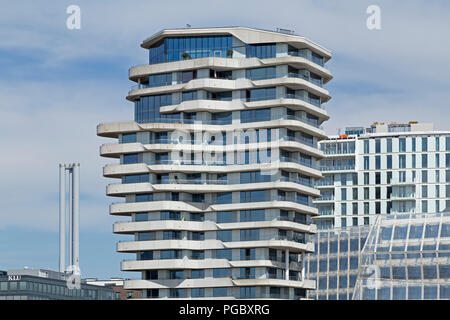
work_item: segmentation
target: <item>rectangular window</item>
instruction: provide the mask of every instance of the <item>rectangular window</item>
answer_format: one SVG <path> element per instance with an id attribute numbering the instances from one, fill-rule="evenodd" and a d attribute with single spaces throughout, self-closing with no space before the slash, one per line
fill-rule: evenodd
<path id="1" fill-rule="evenodd" d="M 232 193 L 230 192 L 226 192 L 220 193 L 221 192 L 217 193 L 217 204 L 227 204 L 232 203 Z"/>
<path id="2" fill-rule="evenodd" d="M 347 190 L 346 188 L 342 188 L 341 191 L 341 198 L 343 201 L 347 200 Z"/>
<path id="3" fill-rule="evenodd" d="M 399 168 L 406 168 L 406 155 L 399 155 Z"/>
<path id="4" fill-rule="evenodd" d="M 228 242 L 232 241 L 232 231 L 230 230 L 221 230 L 216 232 L 217 240 L 220 240 L 224 242 Z"/>
<path id="5" fill-rule="evenodd" d="M 268 44 L 247 44 L 246 47 L 246 57 L 249 58 L 255 57 L 260 59 L 273 58 L 276 56 L 276 45 L 272 43 Z"/>
<path id="6" fill-rule="evenodd" d="M 260 238 L 260 234 L 259 229 L 242 229 L 244 230 L 240 230 L 240 240 L 243 241 L 258 241 Z"/>
<path id="7" fill-rule="evenodd" d="M 123 134 L 122 135 L 122 143 L 133 143 L 137 142 L 137 134 L 135 133 L 125 133 Z"/>
<path id="8" fill-rule="evenodd" d="M 381 199 L 381 187 L 376 187 L 375 190 L 375 198 L 377 199 Z"/>
<path id="9" fill-rule="evenodd" d="M 427 198 L 428 196 L 428 186 L 424 185 L 426 186 L 422 186 L 422 198 Z"/>
<path id="10" fill-rule="evenodd" d="M 427 183 L 428 181 L 428 174 L 427 170 L 422 170 L 422 183 Z"/>
<path id="11" fill-rule="evenodd" d="M 261 68 L 247 69 L 246 72 L 246 77 L 247 79 L 256 80 L 271 79 L 276 77 L 276 67 L 264 67 L 266 68 Z"/>
<path id="12" fill-rule="evenodd" d="M 406 138 L 399 138 L 399 152 L 406 152 Z"/>
<path id="13" fill-rule="evenodd" d="M 392 155 L 388 155 L 387 158 L 387 169 L 392 169 Z"/>
<path id="14" fill-rule="evenodd" d="M 426 154 L 422 154 L 422 168 L 428 168 L 428 155 Z"/>
<path id="15" fill-rule="evenodd" d="M 429 138 L 425 137 L 423 138 L 422 139 L 422 151 L 427 151 L 428 149 L 428 139 Z"/>
<path id="16" fill-rule="evenodd" d="M 216 297 L 226 297 L 227 295 L 227 287 L 216 287 L 214 288 L 213 289 L 213 296 Z"/>
<path id="17" fill-rule="evenodd" d="M 369 153 L 369 140 L 364 140 L 364 153 L 367 154 Z"/>
<path id="18" fill-rule="evenodd" d="M 193 269 L 191 272 L 191 278 L 193 279 L 197 279 L 204 278 L 204 270 L 202 269 L 197 269 L 199 270 Z"/>
<path id="19" fill-rule="evenodd" d="M 216 214 L 216 219 L 217 223 L 232 223 L 233 221 L 232 211 L 218 211 Z"/>
<path id="20" fill-rule="evenodd" d="M 369 158 L 368 156 L 364 156 L 364 170 L 369 170 Z"/>
<path id="21" fill-rule="evenodd" d="M 354 200 L 358 200 L 358 188 L 352 188 L 352 199 Z"/>
<path id="22" fill-rule="evenodd" d="M 393 139 L 389 138 L 387 140 L 387 153 L 391 153 L 392 151 L 392 140 Z"/>
<path id="23" fill-rule="evenodd" d="M 192 288 L 191 291 L 191 297 L 197 298 L 198 297 L 202 297 L 206 296 L 204 294 L 204 288 Z"/>
<path id="24" fill-rule="evenodd" d="M 381 141 L 380 139 L 376 139 L 375 142 L 375 153 L 381 153 Z"/>
<path id="25" fill-rule="evenodd" d="M 230 269 L 228 268 L 217 268 L 213 269 L 213 278 L 222 278 L 229 277 L 229 273 Z"/>
<path id="26" fill-rule="evenodd" d="M 138 163 L 138 154 L 124 154 L 123 157 L 123 164 L 133 164 Z"/>
<path id="27" fill-rule="evenodd" d="M 381 184 L 381 172 L 376 172 L 375 175 L 375 184 Z"/>
<path id="28" fill-rule="evenodd" d="M 347 204 L 345 203 L 341 203 L 341 215 L 346 215 L 347 213 Z"/>
<path id="29" fill-rule="evenodd" d="M 365 200 L 369 199 L 369 189 L 370 188 L 366 187 L 364 189 L 364 198 Z"/>
<path id="30" fill-rule="evenodd" d="M 153 194 L 137 194 L 135 197 L 135 202 L 144 202 L 153 201 Z"/>
<path id="31" fill-rule="evenodd" d="M 422 213 L 427 213 L 428 211 L 428 202 L 427 200 L 423 200 L 422 203 Z"/>
<path id="32" fill-rule="evenodd" d="M 260 221 L 264 221 L 265 219 L 265 211 L 264 209 L 260 209 L 258 210 L 244 210 L 240 211 L 240 222 Z"/>

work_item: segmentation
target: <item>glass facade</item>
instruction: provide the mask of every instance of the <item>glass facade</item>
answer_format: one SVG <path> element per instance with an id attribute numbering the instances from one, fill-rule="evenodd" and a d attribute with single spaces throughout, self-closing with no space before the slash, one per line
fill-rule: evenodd
<path id="1" fill-rule="evenodd" d="M 313 299 L 362 300 L 414 300 L 439 299 L 446 300 L 450 299 L 449 281 L 450 277 L 450 212 L 430 214 L 403 214 L 379 216 L 374 224 L 370 226 L 362 226 L 320 231 L 313 239 L 315 246 L 315 252 L 308 255 L 306 267 L 308 279 L 313 279 L 317 281 L 317 290 L 308 292 L 308 297 Z"/>
<path id="2" fill-rule="evenodd" d="M 180 114 L 160 114 L 160 107 L 170 105 L 172 104 L 172 94 L 162 94 L 164 95 L 144 96 L 142 97 L 135 102 L 135 121 L 139 123 L 159 122 L 165 120 L 175 120 L 180 118 Z"/>
<path id="3" fill-rule="evenodd" d="M 450 300 L 450 235 L 448 231 L 450 224 L 450 212 L 432 214 L 408 214 L 380 217 L 373 226 L 369 235 L 365 246 L 361 253 L 360 267 L 353 297 L 354 300 L 364 299 L 369 300 Z"/>
<path id="4" fill-rule="evenodd" d="M 153 64 L 206 57 L 232 57 L 232 55 L 229 51 L 233 49 L 231 36 L 196 36 L 192 37 L 180 37 L 166 38 L 149 49 L 149 64 Z"/>
<path id="5" fill-rule="evenodd" d="M 271 58 L 275 58 L 276 56 L 276 44 L 272 43 L 270 44 L 247 44 L 246 47 L 246 57 L 249 58 L 256 57 L 262 59 Z"/>

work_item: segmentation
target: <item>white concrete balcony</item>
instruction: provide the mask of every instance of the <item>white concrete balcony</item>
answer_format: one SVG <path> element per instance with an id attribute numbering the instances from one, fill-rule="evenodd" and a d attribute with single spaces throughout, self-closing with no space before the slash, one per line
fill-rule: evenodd
<path id="1" fill-rule="evenodd" d="M 232 280 L 228 277 L 229 278 L 213 278 L 191 279 L 176 279 L 154 280 L 126 280 L 124 283 L 124 289 L 151 289 L 186 288 L 196 288 L 200 287 L 202 288 L 225 287 L 229 287 L 233 286 Z"/>
<path id="2" fill-rule="evenodd" d="M 163 259 L 159 260 L 125 260 L 121 262 L 121 271 L 132 271 L 155 270 L 197 269 L 218 268 L 228 268 L 231 266 L 229 261 L 225 259 L 203 259 L 199 260 L 189 259 Z"/>
<path id="3" fill-rule="evenodd" d="M 309 155 L 317 159 L 321 159 L 323 155 L 322 151 L 310 145 L 310 142 L 304 139 L 287 137 L 280 137 L 280 140 L 265 142 L 234 144 L 230 145 L 214 144 L 208 144 L 168 143 L 157 143 L 145 144 L 139 143 L 105 144 L 100 147 L 100 155 L 104 157 L 115 158 L 120 158 L 120 155 L 130 153 L 161 152 L 172 152 L 179 151 L 195 153 L 202 152 L 212 153 L 213 152 L 217 154 L 222 153 L 226 153 L 252 151 L 280 148 L 293 152 L 298 151 L 304 154 Z"/>
<path id="4" fill-rule="evenodd" d="M 278 200 L 272 201 L 222 204 L 214 204 L 210 205 L 202 202 L 197 203 L 191 202 L 162 200 L 164 201 L 135 202 L 129 203 L 115 203 L 110 205 L 110 215 L 116 215 L 131 216 L 132 213 L 159 211 L 183 211 L 196 213 L 197 212 L 226 211 L 241 210 L 264 209 L 268 209 L 272 208 L 288 210 L 308 214 L 312 216 L 318 216 L 318 209 L 312 206 L 307 205 L 290 201 L 280 201 Z"/>
<path id="5" fill-rule="evenodd" d="M 127 222 L 118 222 L 113 224 L 113 232 L 117 234 L 133 234 L 137 232 L 160 231 L 167 230 L 200 232 L 224 230 L 255 229 L 277 228 L 305 233 L 315 233 L 316 230 L 314 225 L 310 225 L 302 224 L 290 221 L 277 220 L 259 221 L 247 222 L 217 223 L 208 220 L 199 222 L 199 221 L 164 220 L 153 220 L 151 221 Z"/>
<path id="6" fill-rule="evenodd" d="M 235 279 L 237 280 L 232 280 L 234 285 L 239 286 L 270 286 L 287 287 L 300 288 L 311 289 L 315 289 L 315 281 L 306 279 L 304 281 L 300 281 L 280 279 Z"/>
<path id="7" fill-rule="evenodd" d="M 251 58 L 233 59 L 218 57 L 207 57 L 203 58 L 177 61 L 150 65 L 142 65 L 134 66 L 129 69 L 129 79 L 135 81 L 138 79 L 154 74 L 196 69 L 234 70 L 281 65 L 289 64 L 298 69 L 306 69 L 322 77 L 325 84 L 333 78 L 329 70 L 303 57 L 297 56 L 287 56 L 265 59 Z"/>
<path id="8" fill-rule="evenodd" d="M 276 181 L 274 182 L 265 182 L 241 184 L 188 184 L 179 183 L 157 184 L 152 184 L 147 182 L 141 183 L 117 184 L 111 184 L 107 186 L 106 194 L 109 196 L 123 197 L 129 194 L 133 194 L 157 192 L 176 192 L 199 193 L 235 192 L 240 191 L 245 191 L 275 189 L 283 189 L 283 190 L 300 192 L 313 197 L 320 197 L 320 192 L 316 189 L 298 183 L 290 182 Z"/>
<path id="9" fill-rule="evenodd" d="M 287 240 L 266 240 L 244 241 L 239 241 L 223 242 L 220 240 L 208 239 L 206 240 L 157 240 L 135 241 L 117 242 L 117 252 L 126 252 L 130 253 L 142 251 L 157 250 L 173 250 L 177 249 L 182 250 L 206 250 L 229 249 L 254 248 L 270 248 L 288 250 L 294 253 L 314 252 L 314 243 L 303 243 Z"/>
<path id="10" fill-rule="evenodd" d="M 277 261 L 265 260 L 237 260 L 239 261 L 223 259 L 202 259 L 198 260 L 190 259 L 163 259 L 159 260 L 125 260 L 121 262 L 121 271 L 133 271 L 156 270 L 166 270 L 195 269 L 222 268 L 259 267 L 266 267 L 285 268 L 285 263 Z M 299 272 L 301 268 L 298 263 L 291 262 L 289 268 L 291 270 Z"/>
<path id="11" fill-rule="evenodd" d="M 281 279 L 232 279 L 230 276 L 225 278 L 213 278 L 191 279 L 175 279 L 153 280 L 125 280 L 123 288 L 131 290 L 150 289 L 186 288 L 199 288 L 197 287 L 206 288 L 222 287 L 245 286 L 268 286 L 289 287 L 311 289 L 315 289 L 315 281 L 306 279 L 302 281 L 287 280 Z"/>
<path id="12" fill-rule="evenodd" d="M 117 242 L 117 252 L 135 252 L 153 250 L 166 250 L 170 249 L 193 250 L 203 250 L 224 249 L 223 241 L 210 239 L 211 240 L 155 240 L 139 241 L 135 241 Z"/>
<path id="13" fill-rule="evenodd" d="M 179 172 L 183 170 L 194 173 L 208 172 L 211 173 L 220 173 L 239 172 L 259 170 L 264 171 L 285 169 L 318 179 L 322 178 L 322 173 L 318 170 L 312 169 L 302 164 L 291 162 L 276 162 L 272 163 L 243 164 L 239 165 L 215 166 L 200 165 L 168 164 L 161 164 L 149 165 L 142 163 L 122 165 L 124 164 L 116 164 L 106 165 L 104 168 L 104 177 L 119 178 L 125 175 L 137 173 L 162 173 Z"/>
<path id="14" fill-rule="evenodd" d="M 327 137 L 322 129 L 318 128 L 311 124 L 307 123 L 307 120 L 300 118 L 295 118 L 287 116 L 280 116 L 280 119 L 269 119 L 256 122 L 238 123 L 228 124 L 218 123 L 217 125 L 211 124 L 201 124 L 201 130 L 215 132 L 219 127 L 221 131 L 229 131 L 253 129 L 272 129 L 285 127 L 297 131 L 303 131 L 316 137 L 320 140 L 326 139 Z M 150 131 L 171 131 L 178 130 L 193 131 L 198 130 L 199 124 L 194 124 L 192 120 L 187 121 L 191 123 L 183 123 L 185 120 L 162 119 L 158 122 L 137 124 L 136 122 L 101 124 L 97 126 L 97 134 L 103 137 L 118 138 L 120 133 L 126 133 Z M 291 100 L 295 99 L 287 99 Z"/>
<path id="15" fill-rule="evenodd" d="M 273 86 L 288 86 L 295 90 L 305 90 L 321 98 L 322 103 L 328 102 L 331 98 L 327 90 L 313 83 L 302 78 L 301 78 L 288 75 L 283 77 L 266 79 L 253 81 L 253 80 L 243 78 L 232 80 L 209 78 L 204 78 L 194 79 L 184 83 L 165 86 L 149 87 L 143 87 L 130 90 L 127 97 L 127 100 L 134 101 L 141 96 L 172 93 L 181 91 L 202 90 L 206 90 L 209 92 L 214 92 L 240 90 L 248 90 Z"/>
<path id="16" fill-rule="evenodd" d="M 125 175 L 134 174 L 142 174 L 149 173 L 150 171 L 147 164 L 143 163 L 139 163 L 135 164 L 127 164 L 111 165 L 107 165 L 103 167 L 103 175 L 104 177 L 113 178 L 119 178 Z"/>

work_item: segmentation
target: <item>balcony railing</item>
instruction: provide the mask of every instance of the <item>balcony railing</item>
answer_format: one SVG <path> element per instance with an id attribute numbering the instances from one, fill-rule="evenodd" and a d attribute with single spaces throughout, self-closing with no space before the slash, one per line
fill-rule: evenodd
<path id="1" fill-rule="evenodd" d="M 287 93 L 289 94 L 285 94 L 284 98 L 295 99 L 301 100 L 318 107 L 321 108 L 322 108 L 320 98 L 319 99 L 307 98 L 301 97 L 295 94 L 293 94 Z"/>
<path id="2" fill-rule="evenodd" d="M 324 195 L 321 197 L 316 199 L 315 201 L 332 201 L 334 200 L 334 196 L 332 195 Z"/>
<path id="3" fill-rule="evenodd" d="M 353 165 L 342 165 L 340 166 L 320 166 L 320 170 L 323 171 L 348 170 L 354 170 L 355 168 L 355 166 Z"/>
<path id="4" fill-rule="evenodd" d="M 288 72 L 287 77 L 298 78 L 305 80 L 318 86 L 321 87 L 323 86 L 322 81 L 321 79 L 317 79 L 310 77 L 306 75 L 295 73 L 289 73 Z"/>
<path id="5" fill-rule="evenodd" d="M 313 56 L 310 58 L 308 58 L 306 54 L 302 52 L 294 51 L 288 51 L 288 55 L 291 56 L 295 56 L 302 57 L 311 61 L 323 67 L 324 65 L 323 58 L 317 58 Z"/>
<path id="6" fill-rule="evenodd" d="M 283 140 L 290 141 L 299 142 L 306 145 L 313 147 L 315 147 L 315 146 L 312 140 L 302 137 L 301 137 L 284 136 L 280 139 Z"/>

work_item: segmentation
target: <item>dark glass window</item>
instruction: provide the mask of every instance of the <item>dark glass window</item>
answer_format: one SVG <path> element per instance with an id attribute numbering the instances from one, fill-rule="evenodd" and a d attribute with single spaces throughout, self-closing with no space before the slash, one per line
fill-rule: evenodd
<path id="1" fill-rule="evenodd" d="M 241 123 L 255 122 L 262 121 L 269 121 L 271 113 L 270 109 L 255 109 L 253 110 L 249 110 L 241 111 L 240 113 L 241 119 Z"/>
<path id="2" fill-rule="evenodd" d="M 246 98 L 248 102 L 266 100 L 276 99 L 276 88 L 274 87 L 267 87 L 269 88 L 264 88 L 249 90 L 246 91 Z"/>
<path id="3" fill-rule="evenodd" d="M 122 135 L 122 143 L 132 143 L 137 142 L 137 134 L 135 133 L 125 133 L 123 134 Z"/>
<path id="4" fill-rule="evenodd" d="M 153 194 L 151 193 L 149 194 L 137 194 L 135 200 L 135 202 L 145 202 L 152 201 L 153 199 Z"/>
<path id="5" fill-rule="evenodd" d="M 166 38 L 154 45 L 149 50 L 149 64 L 153 64 L 190 59 L 193 59 L 207 57 L 232 57 L 232 36 L 199 36 L 195 37 L 174 37 Z"/>
<path id="6" fill-rule="evenodd" d="M 139 123 L 159 122 L 166 121 L 174 121 L 181 118 L 179 113 L 169 114 L 160 114 L 160 107 L 170 105 L 172 104 L 172 94 L 163 94 L 165 95 L 144 96 L 135 101 L 135 121 Z"/>
<path id="7" fill-rule="evenodd" d="M 170 73 L 163 73 L 165 74 L 150 75 L 149 78 L 149 82 L 148 86 L 150 87 L 154 87 L 171 85 L 172 83 L 172 74 Z"/>
<path id="8" fill-rule="evenodd" d="M 265 219 L 265 210 L 263 209 L 259 209 L 261 210 L 244 210 L 240 211 L 240 222 L 257 221 L 264 221 Z"/>
<path id="9" fill-rule="evenodd" d="M 149 182 L 149 174 L 141 174 L 139 175 L 129 175 L 124 177 L 123 183 L 125 184 L 130 183 L 134 183 Z"/>
<path id="10" fill-rule="evenodd" d="M 266 67 L 264 68 L 247 69 L 246 72 L 246 78 L 249 79 L 254 80 L 271 79 L 276 77 L 276 67 Z"/>
<path id="11" fill-rule="evenodd" d="M 133 164 L 138 163 L 138 154 L 124 154 L 123 157 L 123 164 Z"/>
<path id="12" fill-rule="evenodd" d="M 268 58 L 272 58 L 276 57 L 276 44 L 247 44 L 246 47 L 246 56 L 247 58 L 256 57 L 262 59 Z"/>
<path id="13" fill-rule="evenodd" d="M 222 240 L 220 241 L 228 242 L 232 241 L 232 231 L 230 230 L 219 230 L 221 231 L 217 231 L 216 234 L 217 240 Z"/>

